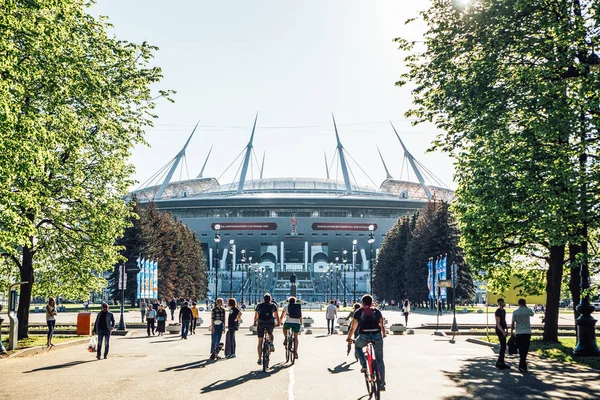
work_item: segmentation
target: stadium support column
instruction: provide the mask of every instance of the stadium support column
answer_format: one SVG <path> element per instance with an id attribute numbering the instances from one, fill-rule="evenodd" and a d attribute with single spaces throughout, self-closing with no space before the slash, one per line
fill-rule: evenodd
<path id="1" fill-rule="evenodd" d="M 285 252 L 284 241 L 281 241 L 280 254 L 280 271 L 284 272 L 284 258 Z"/>
<path id="2" fill-rule="evenodd" d="M 309 250 L 309 246 L 308 241 L 305 241 L 304 252 L 304 272 L 308 272 L 308 264 Z"/>
<path id="3" fill-rule="evenodd" d="M 214 266 L 213 263 L 213 247 L 209 248 L 209 258 L 208 256 L 209 264 L 209 271 L 213 271 Z"/>

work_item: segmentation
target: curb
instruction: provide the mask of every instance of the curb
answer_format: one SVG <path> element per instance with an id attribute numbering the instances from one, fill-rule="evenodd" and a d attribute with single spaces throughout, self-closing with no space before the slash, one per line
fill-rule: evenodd
<path id="1" fill-rule="evenodd" d="M 491 348 L 495 348 L 500 346 L 483 340 L 473 338 L 469 338 L 465 341 L 474 344 L 486 346 Z"/>
<path id="2" fill-rule="evenodd" d="M 7 358 L 15 358 L 31 356 L 51 351 L 45 346 L 38 346 L 36 347 L 28 348 L 16 351 L 16 352 L 8 356 Z M 89 341 L 89 338 L 85 338 L 62 343 L 55 345 L 53 350 L 58 350 L 67 348 L 86 343 Z"/>

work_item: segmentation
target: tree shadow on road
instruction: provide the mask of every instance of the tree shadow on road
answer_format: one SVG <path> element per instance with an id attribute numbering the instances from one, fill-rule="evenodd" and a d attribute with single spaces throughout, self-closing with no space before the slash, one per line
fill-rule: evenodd
<path id="1" fill-rule="evenodd" d="M 192 369 L 203 368 L 208 365 L 216 363 L 218 361 L 213 360 L 209 358 L 210 359 L 199 360 L 201 361 L 196 361 L 188 363 L 165 368 L 159 371 L 161 372 L 178 371 L 176 372 Z"/>
<path id="2" fill-rule="evenodd" d="M 227 380 L 219 380 L 212 383 L 206 386 L 201 389 L 201 394 L 208 393 L 214 391 L 223 390 L 235 387 L 252 380 L 258 380 L 263 379 L 275 374 L 284 369 L 286 369 L 291 365 L 284 363 L 279 363 L 272 366 L 270 370 L 266 372 L 261 371 L 263 370 L 252 371 L 246 374 L 233 379 Z"/>
<path id="3" fill-rule="evenodd" d="M 512 370 L 499 370 L 495 368 L 495 358 L 487 357 L 485 358 L 474 358 L 466 360 L 458 372 L 442 371 L 456 386 L 465 390 L 468 395 L 444 397 L 445 400 L 488 399 L 497 400 L 511 398 L 521 398 L 530 399 L 551 398 L 596 399 L 600 398 L 600 372 L 588 368 L 571 365 L 537 357 L 533 357 L 528 361 L 529 373 L 522 374 L 517 371 L 517 362 L 506 361 L 513 366 Z"/>
<path id="4" fill-rule="evenodd" d="M 356 360 L 350 363 L 348 363 L 344 362 L 334 367 L 334 369 L 328 368 L 327 368 L 330 373 L 334 374 L 351 371 L 350 370 L 350 366 L 358 362 Z"/>
<path id="5" fill-rule="evenodd" d="M 74 361 L 62 364 L 48 366 L 35 369 L 29 371 L 25 371 L 22 373 L 30 373 L 42 371 L 53 370 L 57 369 L 66 368 L 78 365 L 97 361 L 95 358 L 94 360 L 78 361 Z"/>

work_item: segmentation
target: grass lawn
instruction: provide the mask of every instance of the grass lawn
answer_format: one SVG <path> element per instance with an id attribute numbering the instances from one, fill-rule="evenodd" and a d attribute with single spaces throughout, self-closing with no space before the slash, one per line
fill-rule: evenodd
<path id="1" fill-rule="evenodd" d="M 17 346 L 17 350 L 19 350 L 33 347 L 44 346 L 46 345 L 47 339 L 45 335 L 33 335 L 28 338 L 19 340 Z M 68 342 L 84 338 L 87 336 L 60 336 L 54 335 L 52 341 L 54 345 L 61 343 Z M 4 339 L 4 335 L 2 341 L 5 347 L 8 346 L 8 338 Z M 10 355 L 14 350 L 9 352 Z"/>
<path id="2" fill-rule="evenodd" d="M 600 370 L 600 356 L 596 357 L 573 357 L 573 350 L 576 345 L 576 338 L 559 338 L 559 343 L 546 342 L 541 339 L 537 338 L 531 340 L 530 352 L 546 357 L 568 363 L 583 365 Z M 499 344 L 498 337 L 494 334 L 490 334 L 489 341 L 490 343 Z"/>

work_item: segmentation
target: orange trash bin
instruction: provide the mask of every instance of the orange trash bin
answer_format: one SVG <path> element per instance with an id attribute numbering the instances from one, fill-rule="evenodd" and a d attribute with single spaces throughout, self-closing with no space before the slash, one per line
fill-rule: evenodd
<path id="1" fill-rule="evenodd" d="M 91 313 L 89 312 L 82 312 L 78 313 L 77 320 L 77 327 L 76 334 L 82 336 L 88 336 L 92 334 L 92 330 Z"/>

